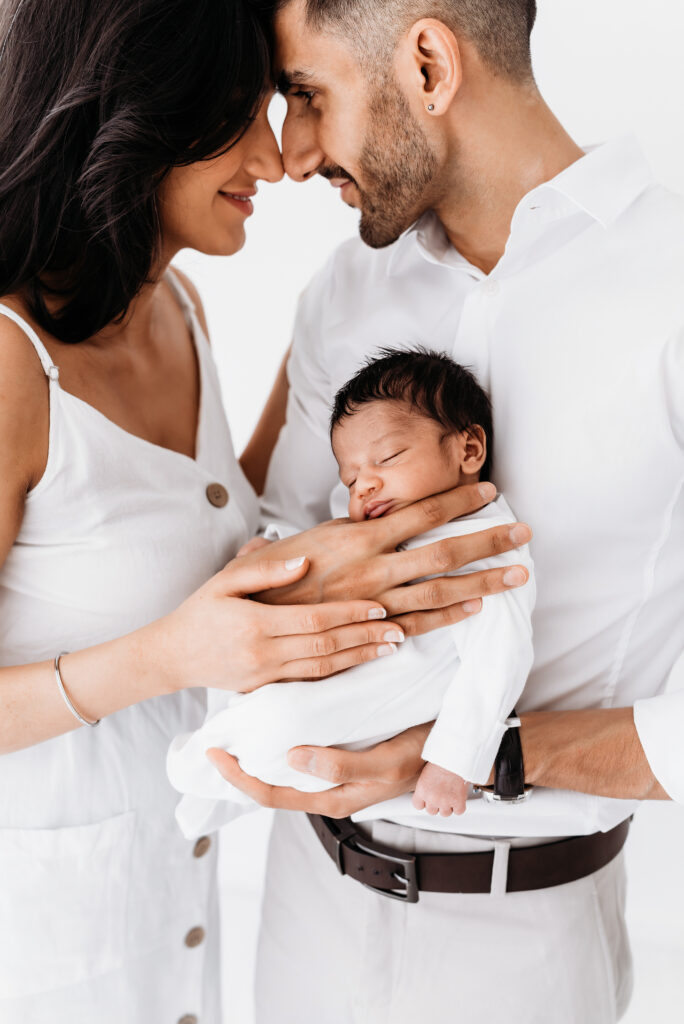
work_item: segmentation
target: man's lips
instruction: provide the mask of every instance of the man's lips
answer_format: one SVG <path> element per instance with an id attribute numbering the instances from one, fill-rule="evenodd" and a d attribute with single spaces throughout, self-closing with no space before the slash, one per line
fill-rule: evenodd
<path id="1" fill-rule="evenodd" d="M 363 508 L 364 519 L 374 519 L 383 516 L 394 504 L 393 499 L 388 500 L 368 502 Z"/>

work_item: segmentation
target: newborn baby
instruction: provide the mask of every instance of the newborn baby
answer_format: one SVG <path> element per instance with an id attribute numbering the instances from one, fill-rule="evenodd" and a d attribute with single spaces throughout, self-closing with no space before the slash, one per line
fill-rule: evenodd
<path id="1" fill-rule="evenodd" d="M 405 641 L 396 657 L 365 663 L 323 681 L 272 684 L 248 694 L 222 696 L 228 707 L 211 716 L 199 731 L 174 739 L 166 762 L 171 782 L 185 795 L 176 814 L 185 835 L 194 836 L 223 824 L 242 810 L 249 799 L 223 779 L 204 756 L 209 747 L 222 747 L 238 758 L 244 771 L 269 783 L 313 791 L 330 788 L 332 783 L 295 771 L 287 765 L 287 752 L 296 745 L 333 745 L 355 749 L 371 746 L 413 725 L 437 719 L 424 746 L 425 764 L 414 793 L 414 807 L 445 816 L 465 810 L 468 783 L 486 783 L 511 711 L 525 683 L 533 659 L 531 625 L 534 590 L 530 553 L 524 548 L 463 567 L 463 572 L 524 563 L 530 571 L 530 581 L 523 587 L 484 599 L 481 612 L 456 624 Z M 387 351 L 364 367 L 337 394 L 331 421 L 331 441 L 351 519 L 358 522 L 384 516 L 430 495 L 489 478 L 492 429 L 490 402 L 471 374 L 446 356 L 426 351 Z M 471 533 L 516 521 L 501 495 L 490 506 L 411 540 L 404 548 L 418 547 L 446 537 Z"/>

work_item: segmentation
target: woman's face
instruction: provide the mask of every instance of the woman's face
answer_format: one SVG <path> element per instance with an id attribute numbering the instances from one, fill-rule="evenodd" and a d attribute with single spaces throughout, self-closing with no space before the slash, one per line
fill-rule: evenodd
<path id="1" fill-rule="evenodd" d="M 159 189 L 159 205 L 162 229 L 162 247 L 165 259 L 169 259 L 182 248 L 191 248 L 210 255 L 231 255 L 241 249 L 245 241 L 245 222 L 253 211 L 253 197 L 257 194 L 257 180 L 278 181 L 283 177 L 281 155 L 267 116 L 269 101 L 268 96 L 254 121 L 239 141 L 225 153 L 215 158 L 172 169 Z"/>

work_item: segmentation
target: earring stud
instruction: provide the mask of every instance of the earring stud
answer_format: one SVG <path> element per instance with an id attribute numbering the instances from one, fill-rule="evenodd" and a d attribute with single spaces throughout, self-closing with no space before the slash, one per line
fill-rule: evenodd
<path id="1" fill-rule="evenodd" d="M 434 111 L 434 104 L 429 104 L 427 108 L 428 111 L 430 112 Z"/>

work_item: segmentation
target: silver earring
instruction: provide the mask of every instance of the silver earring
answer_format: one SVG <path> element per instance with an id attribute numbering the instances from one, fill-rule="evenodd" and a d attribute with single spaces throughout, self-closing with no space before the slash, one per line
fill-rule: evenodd
<path id="1" fill-rule="evenodd" d="M 429 104 L 427 108 L 428 111 L 430 112 L 434 111 L 434 104 Z"/>

